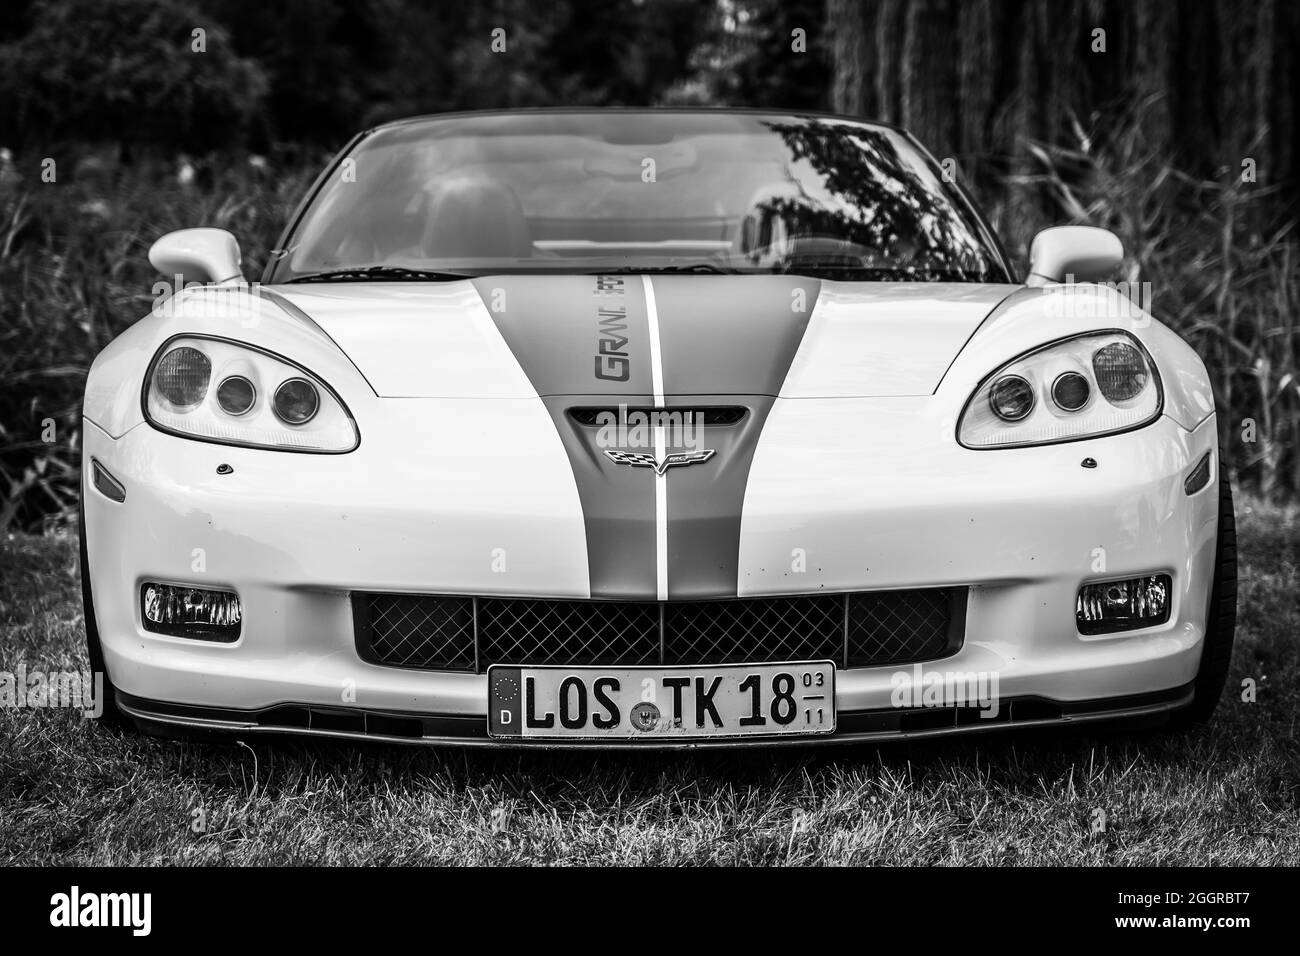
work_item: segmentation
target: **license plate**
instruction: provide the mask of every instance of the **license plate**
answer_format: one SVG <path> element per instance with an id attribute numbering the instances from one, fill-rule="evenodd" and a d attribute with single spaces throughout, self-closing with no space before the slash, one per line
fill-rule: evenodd
<path id="1" fill-rule="evenodd" d="M 674 739 L 825 734 L 835 731 L 834 663 L 827 661 L 761 665 L 728 665 L 693 667 L 521 667 L 497 665 L 489 668 L 489 736 L 504 738 Z"/>

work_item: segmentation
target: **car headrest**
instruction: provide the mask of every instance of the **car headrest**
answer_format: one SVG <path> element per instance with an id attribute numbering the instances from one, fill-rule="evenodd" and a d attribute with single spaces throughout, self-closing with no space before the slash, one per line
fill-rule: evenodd
<path id="1" fill-rule="evenodd" d="M 533 253 L 530 231 L 521 202 L 509 186 L 488 177 L 459 172 L 439 178 L 428 190 L 427 218 L 422 246 L 429 258 L 446 258 L 501 257 L 530 258 Z"/>

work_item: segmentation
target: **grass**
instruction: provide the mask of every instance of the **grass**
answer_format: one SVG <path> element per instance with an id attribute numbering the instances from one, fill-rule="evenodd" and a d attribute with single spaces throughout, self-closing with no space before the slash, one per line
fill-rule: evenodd
<path id="1" fill-rule="evenodd" d="M 1119 728 L 1006 733 L 942 742 L 718 754 L 561 754 L 467 751 L 291 742 L 220 745 L 170 742 L 106 732 L 67 711 L 0 709 L 0 864 L 334 864 L 357 863 L 812 864 L 1281 864 L 1300 860 L 1300 653 L 1300 510 L 1247 501 L 1240 505 L 1242 609 L 1228 690 L 1211 727 L 1182 734 Z M 85 667 L 75 541 L 64 535 L 11 535 L 0 545 L 0 670 Z M 1247 676 L 1258 683 L 1258 702 L 1242 703 L 1239 686 Z M 1098 808 L 1107 814 L 1104 833 L 1091 829 Z M 205 829 L 195 833 L 194 812 L 201 807 Z"/>

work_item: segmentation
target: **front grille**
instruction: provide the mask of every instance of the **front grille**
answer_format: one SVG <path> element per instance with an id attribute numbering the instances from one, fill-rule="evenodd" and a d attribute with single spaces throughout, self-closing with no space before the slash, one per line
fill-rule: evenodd
<path id="1" fill-rule="evenodd" d="M 829 659 L 846 668 L 921 662 L 951 655 L 962 645 L 967 589 L 954 588 L 689 602 L 624 602 L 425 596 L 356 592 L 352 595 L 356 646 L 365 661 L 395 667 L 483 673 L 492 664 L 585 666 L 706 665 Z"/>
<path id="2" fill-rule="evenodd" d="M 475 631 L 472 600 L 433 598 L 405 595 L 353 595 L 354 621 L 358 638 L 365 632 L 368 637 L 367 653 L 361 654 L 365 659 L 394 666 L 446 670 L 473 670 L 475 666 Z M 360 610 L 366 611 L 364 623 Z"/>

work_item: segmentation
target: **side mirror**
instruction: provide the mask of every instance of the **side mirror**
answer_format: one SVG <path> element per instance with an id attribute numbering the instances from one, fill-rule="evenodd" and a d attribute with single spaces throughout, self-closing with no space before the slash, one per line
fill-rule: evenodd
<path id="1" fill-rule="evenodd" d="M 1103 281 L 1113 276 L 1123 260 L 1123 245 L 1115 234 L 1105 229 L 1083 226 L 1051 227 L 1039 232 L 1032 242 L 1030 256 L 1030 274 L 1026 280 L 1026 285 L 1036 286 L 1065 282 L 1068 276 L 1073 276 L 1075 281 L 1084 282 Z"/>
<path id="2" fill-rule="evenodd" d="M 241 256 L 237 240 L 230 232 L 217 228 L 191 228 L 171 232 L 159 238 L 151 247 L 148 253 L 149 262 L 160 272 L 169 278 L 180 274 L 182 284 L 189 282 L 227 284 L 244 282 L 241 266 Z"/>

